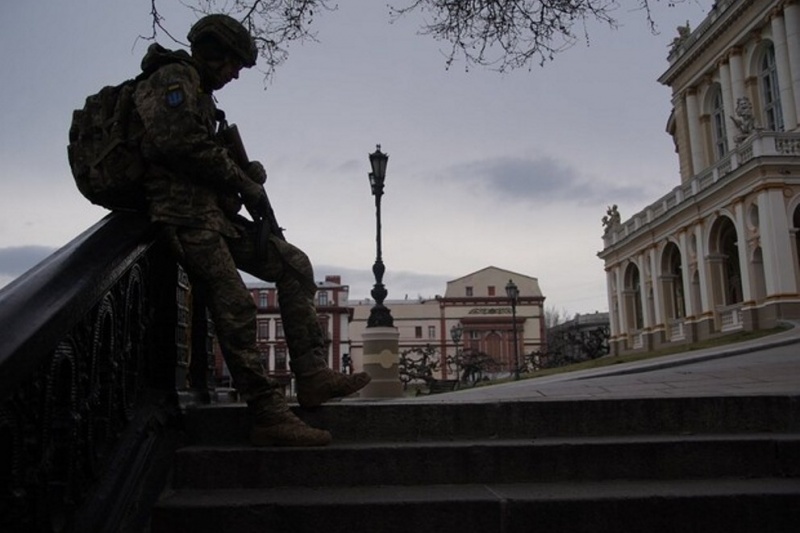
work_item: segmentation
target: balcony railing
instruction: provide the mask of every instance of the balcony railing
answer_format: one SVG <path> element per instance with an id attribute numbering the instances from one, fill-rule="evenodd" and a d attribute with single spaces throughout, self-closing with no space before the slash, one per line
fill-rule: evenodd
<path id="1" fill-rule="evenodd" d="M 717 307 L 717 313 L 720 323 L 720 332 L 728 332 L 738 330 L 743 328 L 742 311 L 742 304 L 736 304 L 734 305 Z"/>
<path id="2" fill-rule="evenodd" d="M 203 303 L 192 298 L 187 278 L 158 243 L 155 228 L 143 217 L 131 214 L 112 214 L 0 291 L 0 530 L 4 532 L 118 532 L 137 520 L 137 509 L 148 509 L 146 488 L 160 490 L 158 479 L 168 471 L 162 458 L 176 445 L 177 392 L 191 385 L 207 389 L 208 352 L 205 340 L 209 334 L 205 313 L 192 312 Z"/>
<path id="3" fill-rule="evenodd" d="M 603 237 L 605 249 L 636 235 L 652 224 L 660 222 L 691 203 L 699 195 L 719 182 L 734 179 L 738 176 L 737 170 L 754 158 L 763 157 L 800 156 L 800 133 L 789 133 L 758 131 L 753 134 L 735 150 L 709 168 L 704 170 L 688 182 L 677 187 L 615 228 L 610 228 Z"/>
<path id="4" fill-rule="evenodd" d="M 668 322 L 669 328 L 669 338 L 670 342 L 674 342 L 683 340 L 686 338 L 685 329 L 685 323 L 683 319 L 673 319 Z"/>

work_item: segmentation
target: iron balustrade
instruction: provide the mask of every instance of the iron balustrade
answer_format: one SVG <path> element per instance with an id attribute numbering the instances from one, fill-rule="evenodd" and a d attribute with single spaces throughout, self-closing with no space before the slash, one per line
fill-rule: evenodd
<path id="1" fill-rule="evenodd" d="M 0 531 L 9 532 L 121 531 L 144 519 L 148 498 L 154 500 L 166 477 L 170 456 L 181 436 L 178 430 L 178 394 L 193 387 L 206 395 L 211 387 L 210 332 L 203 302 L 193 295 L 187 278 L 157 239 L 157 229 L 140 214 L 112 213 L 0 291 Z"/>

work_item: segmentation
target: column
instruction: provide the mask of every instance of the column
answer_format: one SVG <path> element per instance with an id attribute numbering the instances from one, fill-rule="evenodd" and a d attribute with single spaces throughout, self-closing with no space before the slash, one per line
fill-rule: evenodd
<path id="1" fill-rule="evenodd" d="M 792 253 L 790 224 L 785 205 L 782 187 L 775 187 L 760 191 L 758 196 L 759 224 L 764 270 L 767 297 L 791 294 L 796 294 L 798 289 L 796 279 L 794 274 L 795 264 Z"/>
<path id="2" fill-rule="evenodd" d="M 663 299 L 663 295 L 660 285 L 658 284 L 657 251 L 656 247 L 651 247 L 649 251 L 648 256 L 651 283 L 653 287 L 653 303 L 654 315 L 652 318 L 654 324 L 664 326 L 664 315 L 662 303 Z"/>
<path id="3" fill-rule="evenodd" d="M 753 298 L 751 279 L 751 264 L 749 259 L 749 255 L 746 226 L 744 218 L 744 203 L 738 200 L 733 207 L 734 211 L 735 224 L 737 235 L 738 251 L 742 288 L 742 296 L 743 302 L 750 302 Z"/>
<path id="4" fill-rule="evenodd" d="M 615 289 L 617 286 L 614 281 L 618 267 L 611 267 L 610 269 L 606 269 L 607 289 L 607 296 L 609 313 L 610 327 L 610 335 L 614 337 L 620 334 L 620 322 L 618 314 L 615 311 Z"/>
<path id="5" fill-rule="evenodd" d="M 731 50 L 729 57 L 730 74 L 731 80 L 732 99 L 734 103 L 734 109 L 739 98 L 747 96 L 745 89 L 745 84 L 744 73 L 740 48 L 736 47 Z"/>
<path id="6" fill-rule="evenodd" d="M 784 7 L 784 19 L 786 35 L 786 42 L 791 83 L 794 105 L 796 114 L 795 119 L 795 123 L 800 123 L 800 4 L 795 0 L 789 0 Z"/>
<path id="7" fill-rule="evenodd" d="M 729 62 L 726 60 L 719 64 L 720 81 L 723 103 L 725 118 L 725 126 L 728 150 L 735 148 L 735 139 L 738 131 L 732 119 L 735 114 L 736 102 L 733 100 Z"/>
<path id="8" fill-rule="evenodd" d="M 615 267 L 617 305 L 619 325 L 619 331 L 622 336 L 626 336 L 630 334 L 628 320 L 627 307 L 626 309 L 627 303 L 625 299 L 624 286 L 624 271 L 621 265 Z"/>
<path id="9" fill-rule="evenodd" d="M 705 162 L 703 156 L 702 136 L 701 135 L 699 117 L 699 111 L 696 93 L 696 89 L 692 88 L 686 91 L 685 101 L 687 112 L 689 139 L 691 153 L 692 173 L 694 175 L 699 173 L 705 166 Z"/>
<path id="10" fill-rule="evenodd" d="M 695 312 L 693 304 L 691 285 L 691 281 L 688 249 L 687 242 L 687 231 L 681 230 L 678 237 L 679 243 L 679 248 L 681 255 L 682 280 L 680 280 L 683 288 L 685 317 L 695 316 Z"/>
<path id="11" fill-rule="evenodd" d="M 700 287 L 701 309 L 696 311 L 699 313 L 707 313 L 712 311 L 713 303 L 711 288 L 709 284 L 709 263 L 707 258 L 709 254 L 703 232 L 703 222 L 699 221 L 694 228 L 697 250 L 697 262 Z"/>
<path id="12" fill-rule="evenodd" d="M 776 66 L 780 88 L 780 95 L 784 127 L 785 131 L 790 131 L 796 128 L 797 124 L 797 116 L 791 81 L 792 77 L 789 65 L 789 61 L 785 28 L 783 14 L 778 10 L 771 18 L 771 27 L 775 52 Z"/>

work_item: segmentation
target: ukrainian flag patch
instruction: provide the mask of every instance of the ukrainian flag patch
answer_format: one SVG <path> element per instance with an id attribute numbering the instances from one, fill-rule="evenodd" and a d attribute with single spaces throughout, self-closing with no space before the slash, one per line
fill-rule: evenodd
<path id="1" fill-rule="evenodd" d="M 172 84 L 168 86 L 166 93 L 166 102 L 167 106 L 174 108 L 180 106 L 185 100 L 185 94 L 183 89 L 180 84 Z"/>

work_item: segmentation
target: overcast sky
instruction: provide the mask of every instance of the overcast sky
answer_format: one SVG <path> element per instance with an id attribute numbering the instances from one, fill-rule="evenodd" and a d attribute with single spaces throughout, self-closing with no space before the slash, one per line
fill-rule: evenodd
<path id="1" fill-rule="evenodd" d="M 288 239 L 310 254 L 317 279 L 339 273 L 355 299 L 369 297 L 375 253 L 375 204 L 368 185 L 369 155 L 379 142 L 390 157 L 382 206 L 384 278 L 390 300 L 444 295 L 446 282 L 491 265 L 538 278 L 547 306 L 573 314 L 607 310 L 604 267 L 595 254 L 602 249 L 602 219 L 609 204 L 618 204 L 623 221 L 679 185 L 678 159 L 665 128 L 671 107 L 669 89 L 656 82 L 667 67 L 666 55 L 677 26 L 689 21 L 693 29 L 704 18 L 711 1 L 691 0 L 672 8 L 663 0 L 653 5 L 660 33 L 653 36 L 641 11 L 629 11 L 639 0 L 622 0 L 617 31 L 590 23 L 588 47 L 584 40 L 543 67 L 503 74 L 456 64 L 447 71 L 441 44 L 417 33 L 420 20 L 412 17 L 390 25 L 387 6 L 383 0 L 342 0 L 337 11 L 319 13 L 313 21 L 319 42 L 291 45 L 289 59 L 268 86 L 255 68 L 244 72 L 238 80 L 217 93 L 219 105 L 239 127 L 251 158 L 262 160 L 269 174 L 268 192 Z M 3 112 L 0 149 L 0 287 L 99 220 L 106 212 L 88 203 L 75 188 L 65 154 L 71 112 L 98 88 L 136 75 L 148 42 L 136 37 L 150 33 L 150 0 L 5 0 L 0 7 L 0 32 Z M 160 0 L 159 5 L 170 33 L 183 38 L 196 16 L 176 0 Z M 162 35 L 159 41 L 172 49 L 181 47 Z"/>

